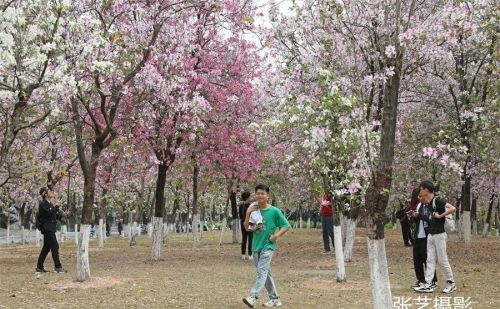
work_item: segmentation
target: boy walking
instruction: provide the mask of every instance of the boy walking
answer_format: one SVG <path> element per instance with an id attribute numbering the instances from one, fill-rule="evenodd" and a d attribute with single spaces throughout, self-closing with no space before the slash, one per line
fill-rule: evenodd
<path id="1" fill-rule="evenodd" d="M 435 288 L 432 283 L 433 278 L 435 274 L 436 264 L 436 258 L 442 268 L 448 284 L 442 293 L 450 293 L 456 290 L 456 285 L 454 280 L 453 273 L 448 258 L 446 248 L 446 235 L 444 227 L 446 218 L 446 215 L 454 213 L 456 208 L 442 199 L 434 195 L 435 189 L 434 184 L 430 181 L 423 181 L 420 185 L 420 194 L 423 206 L 429 210 L 429 214 L 427 218 L 429 233 L 427 241 L 427 267 L 425 275 L 425 285 L 414 288 L 416 292 L 426 293 L 430 293 L 434 292 Z"/>
<path id="2" fill-rule="evenodd" d="M 275 307 L 282 306 L 273 277 L 270 270 L 271 262 L 274 252 L 277 249 L 276 240 L 287 232 L 290 227 L 289 223 L 281 211 L 281 210 L 268 204 L 270 188 L 266 185 L 260 184 L 255 189 L 255 196 L 258 204 L 249 208 L 245 217 L 244 227 L 248 232 L 251 213 L 256 210 L 260 211 L 263 221 L 263 227 L 253 232 L 253 238 L 252 249 L 254 261 L 257 269 L 257 277 L 248 297 L 243 299 L 243 302 L 251 308 L 254 308 L 261 290 L 265 287 L 269 295 L 270 300 L 263 305 L 266 307 Z"/>

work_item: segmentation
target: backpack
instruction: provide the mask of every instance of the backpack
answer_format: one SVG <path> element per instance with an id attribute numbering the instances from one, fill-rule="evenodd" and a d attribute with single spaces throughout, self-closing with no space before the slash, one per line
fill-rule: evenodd
<path id="1" fill-rule="evenodd" d="M 453 214 L 447 214 L 449 215 L 445 216 L 445 221 L 444 228 L 446 232 L 447 233 L 451 233 L 455 231 L 455 221 L 452 215 Z M 434 211 L 436 208 L 435 201 L 436 197 L 434 199 L 433 197 L 432 205 Z"/>

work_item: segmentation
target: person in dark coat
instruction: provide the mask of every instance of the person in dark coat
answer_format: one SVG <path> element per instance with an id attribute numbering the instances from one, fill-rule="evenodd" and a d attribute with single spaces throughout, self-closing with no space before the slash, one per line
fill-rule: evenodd
<path id="1" fill-rule="evenodd" d="M 39 204 L 38 213 L 36 223 L 37 227 L 44 236 L 44 242 L 37 262 L 36 273 L 42 273 L 47 272 L 44 268 L 44 262 L 49 252 L 51 251 L 55 266 L 55 271 L 58 273 L 64 273 L 68 272 L 61 265 L 59 254 L 59 245 L 56 236 L 57 220 L 60 220 L 63 216 L 67 216 L 68 212 L 64 213 L 59 209 L 59 205 L 53 205 L 52 202 L 54 195 L 53 191 L 48 186 L 40 189 L 40 195 L 42 199 Z"/>
<path id="2" fill-rule="evenodd" d="M 253 260 L 252 251 L 252 244 L 253 236 L 252 232 L 247 231 L 244 227 L 244 224 L 246 213 L 250 205 L 251 199 L 251 195 L 249 191 L 244 191 L 241 196 L 241 201 L 239 207 L 239 214 L 241 230 L 242 235 L 241 252 L 243 260 L 247 259 L 249 260 Z M 248 248 L 247 246 L 248 243 Z"/>

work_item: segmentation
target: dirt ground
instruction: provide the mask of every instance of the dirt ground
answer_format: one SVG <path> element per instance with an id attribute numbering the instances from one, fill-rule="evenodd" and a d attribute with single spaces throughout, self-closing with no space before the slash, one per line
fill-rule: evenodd
<path id="1" fill-rule="evenodd" d="M 255 277 L 255 268 L 252 262 L 240 259 L 239 244 L 230 244 L 230 232 L 225 234 L 227 244 L 218 247 L 218 232 L 204 233 L 201 246 L 194 250 L 187 235 L 171 235 L 162 252 L 163 261 L 155 262 L 149 260 L 151 239 L 141 236 L 136 247 L 130 247 L 125 239 L 109 237 L 105 249 L 97 249 L 96 241 L 92 241 L 90 254 L 92 280 L 82 283 L 75 282 L 75 244 L 69 241 L 61 245 L 61 257 L 64 266 L 69 270 L 69 274 L 48 273 L 37 279 L 34 273 L 39 248 L 32 246 L 0 247 L 0 308 L 246 308 L 240 300 L 247 295 Z M 285 308 L 371 308 L 372 295 L 370 288 L 365 231 L 358 228 L 353 262 L 347 264 L 347 283 L 337 283 L 335 279 L 335 257 L 321 254 L 322 250 L 320 230 L 296 230 L 279 240 L 279 249 L 273 260 L 272 270 Z M 453 294 L 448 307 L 439 307 L 436 302 L 439 297 L 443 303 L 441 291 L 446 284 L 438 267 L 439 291 L 428 295 L 428 306 L 421 308 L 460 308 L 453 305 L 457 299 L 470 297 L 471 305 L 467 308 L 500 308 L 500 237 L 474 237 L 472 245 L 468 248 L 457 240 L 457 235 L 452 235 L 448 243 L 448 252 L 459 289 Z M 393 297 L 411 297 L 409 308 L 415 308 L 418 295 L 408 288 L 415 280 L 412 261 L 412 248 L 402 246 L 402 238 L 399 230 L 386 230 L 386 244 L 391 284 Z M 49 255 L 45 265 L 46 269 L 52 269 L 53 263 Z M 265 289 L 259 302 L 268 301 Z"/>

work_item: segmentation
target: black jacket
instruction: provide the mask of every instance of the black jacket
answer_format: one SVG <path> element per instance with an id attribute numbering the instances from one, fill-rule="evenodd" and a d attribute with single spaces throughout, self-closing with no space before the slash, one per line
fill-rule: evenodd
<path id="1" fill-rule="evenodd" d="M 44 199 L 44 200 L 40 201 L 38 210 L 37 221 L 37 228 L 44 234 L 48 232 L 51 233 L 55 233 L 57 228 L 57 220 L 61 220 L 63 214 L 48 201 Z"/>
<path id="2" fill-rule="evenodd" d="M 244 221 L 246 216 L 246 213 L 250 205 L 250 203 L 246 202 L 241 202 L 239 206 L 239 217 L 241 221 Z"/>

